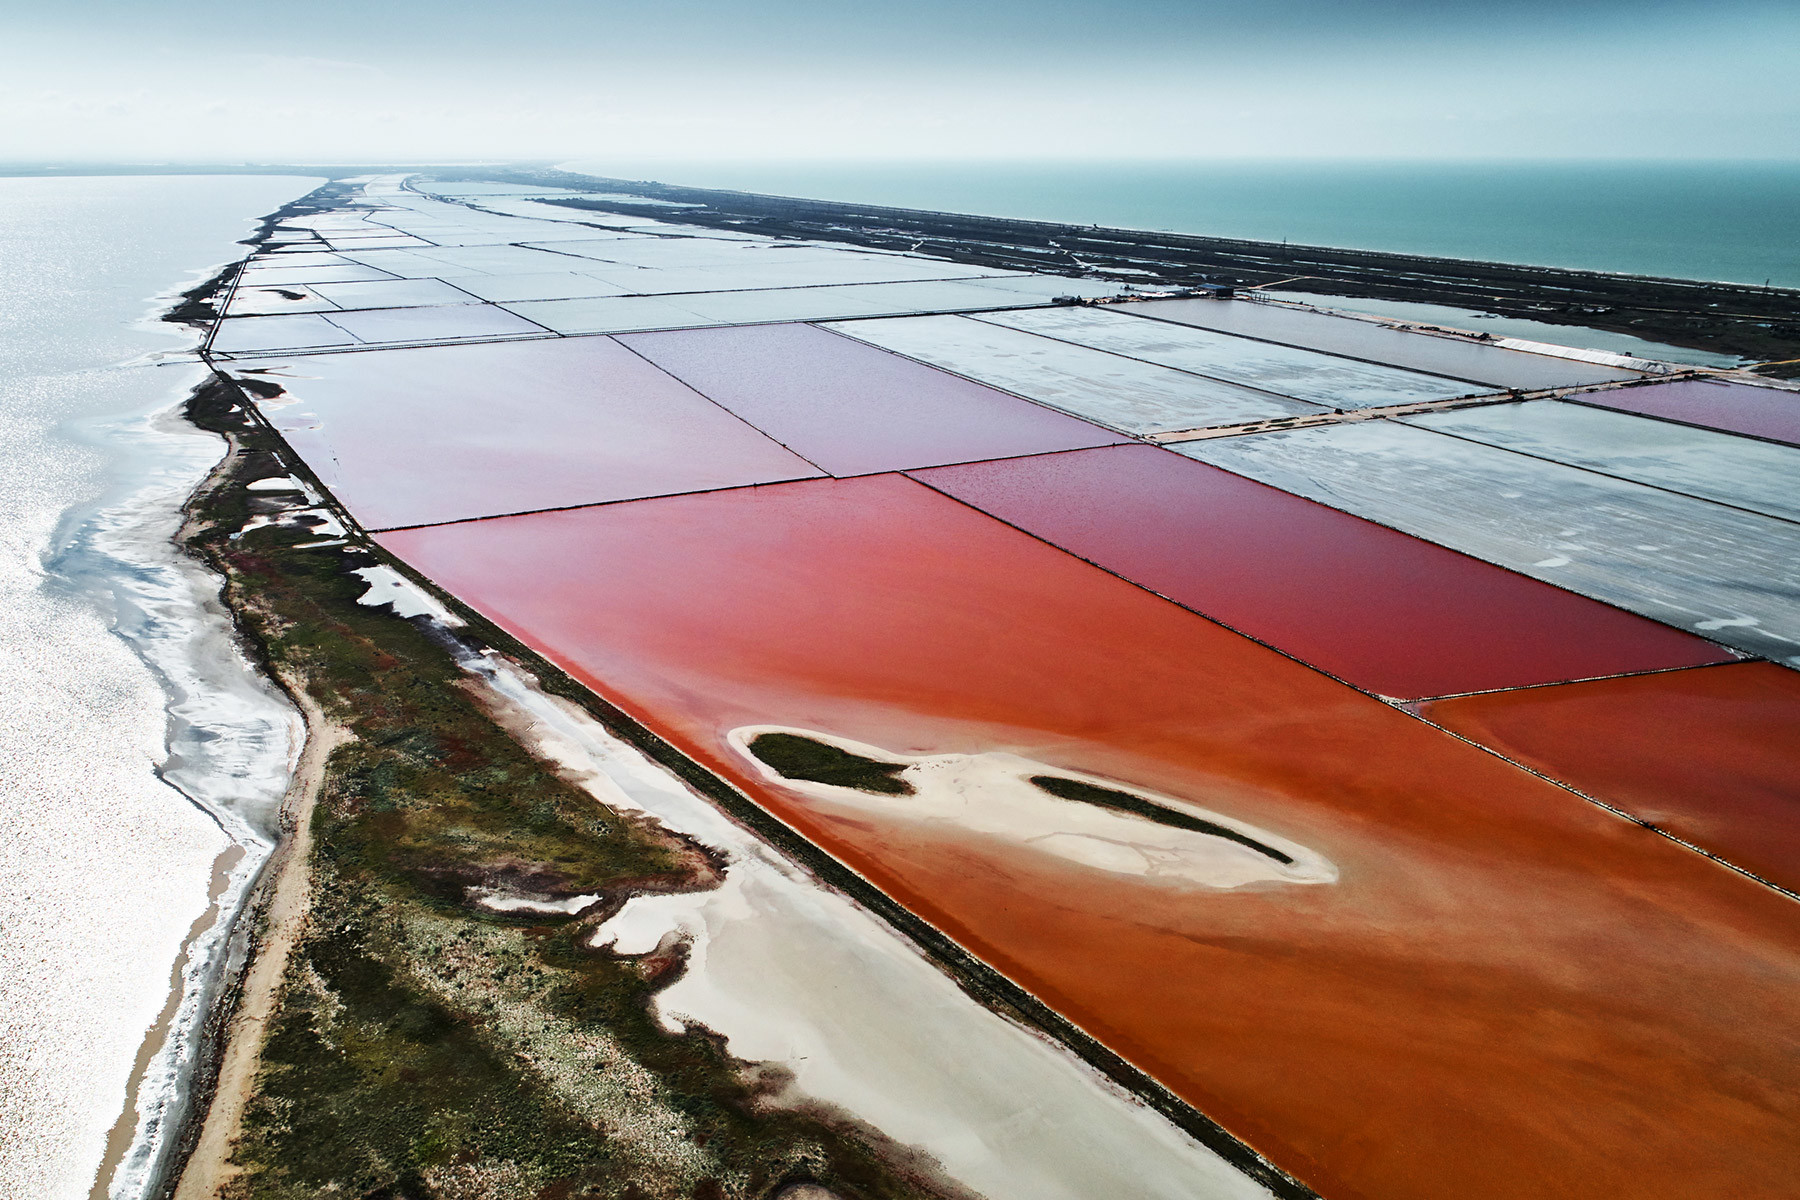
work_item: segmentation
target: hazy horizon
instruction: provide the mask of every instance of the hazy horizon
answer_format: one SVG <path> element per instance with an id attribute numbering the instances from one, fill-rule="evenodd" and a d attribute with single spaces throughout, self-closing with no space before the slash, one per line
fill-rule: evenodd
<path id="1" fill-rule="evenodd" d="M 0 176 L 46 171 L 78 172 L 122 167 L 139 174 L 165 168 L 176 173 L 297 168 L 335 169 L 392 167 L 413 170 L 433 168 L 545 168 L 601 177 L 647 179 L 618 171 L 721 165 L 793 166 L 886 169 L 917 166 L 1092 167 L 1319 167 L 1402 168 L 1415 166 L 1488 168 L 1499 167 L 1667 168 L 1752 167 L 1785 170 L 1800 169 L 1800 156 L 1614 157 L 1519 155 L 1500 156 L 1436 155 L 1391 156 L 1329 155 L 1246 155 L 1126 156 L 1090 155 L 1066 157 L 988 155 L 961 157 L 926 156 L 860 157 L 838 154 L 810 156 L 712 155 L 620 156 L 615 160 L 588 155 L 516 156 L 255 156 L 128 157 L 98 155 L 0 159 Z"/>
<path id="2" fill-rule="evenodd" d="M 1682 4 L 1521 0 L 1462 6 L 1395 0 L 1350 9 L 1321 0 L 1277 0 L 1252 10 L 1191 0 L 916 3 L 901 9 L 852 9 L 805 0 L 776 0 L 753 8 L 710 0 L 677 0 L 657 6 L 534 0 L 500 9 L 403 1 L 378 8 L 324 0 L 270 23 L 247 23 L 243 7 L 205 0 L 175 8 L 102 0 L 79 7 L 14 13 L 0 58 L 0 162 L 375 162 L 519 159 L 1072 160 L 1349 159 L 1792 160 L 1800 156 L 1800 96 L 1787 84 L 1800 18 L 1794 6 L 1743 0 L 1697 12 Z"/>

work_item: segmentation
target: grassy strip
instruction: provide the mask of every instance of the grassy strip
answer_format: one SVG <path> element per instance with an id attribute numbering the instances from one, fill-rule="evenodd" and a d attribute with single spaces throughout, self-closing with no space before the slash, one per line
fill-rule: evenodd
<path id="1" fill-rule="evenodd" d="M 291 958 L 234 1158 L 243 1171 L 227 1186 L 234 1200 L 298 1200 L 302 1197 L 712 1198 L 766 1196 L 801 1180 L 867 1200 L 945 1195 L 917 1165 L 850 1121 L 766 1103 L 779 1081 L 745 1069 L 706 1031 L 670 1035 L 647 1010 L 654 990 L 682 966 L 679 946 L 631 960 L 589 950 L 583 943 L 596 918 L 637 893 L 714 886 L 719 868 L 706 851 L 648 822 L 608 811 L 533 758 L 482 711 L 449 653 L 419 626 L 355 602 L 366 587 L 348 571 L 378 561 L 355 547 L 306 548 L 317 537 L 298 524 L 265 525 L 234 538 L 250 517 L 278 502 L 243 485 L 292 470 L 275 438 L 245 419 L 235 389 L 218 382 L 195 395 L 189 416 L 233 441 L 228 463 L 190 506 L 190 548 L 224 574 L 226 597 L 254 651 L 286 686 L 304 689 L 355 737 L 333 754 L 314 821 L 313 896 L 307 927 Z M 585 917 L 492 914 L 468 902 L 471 887 L 603 897 Z"/>
<path id="2" fill-rule="evenodd" d="M 890 795 L 913 795 L 915 790 L 909 782 L 897 777 L 908 765 L 902 762 L 881 762 L 851 753 L 817 740 L 786 733 L 764 733 L 754 738 L 747 748 L 760 760 L 786 778 L 822 783 Z"/>

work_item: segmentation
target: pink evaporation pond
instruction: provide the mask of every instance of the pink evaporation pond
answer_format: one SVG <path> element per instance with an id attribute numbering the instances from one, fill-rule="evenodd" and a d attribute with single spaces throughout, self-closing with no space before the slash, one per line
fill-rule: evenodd
<path id="1" fill-rule="evenodd" d="M 1156 447 L 1137 444 L 912 472 L 919 481 L 1369 691 L 1395 698 L 1422 698 L 1732 660 L 1732 654 L 1700 638 Z"/>
<path id="2" fill-rule="evenodd" d="M 298 358 L 272 379 L 288 394 L 260 404 L 273 424 L 365 528 L 392 528 L 820 476 L 817 469 L 610 339 L 582 338 L 381 351 Z"/>
<path id="3" fill-rule="evenodd" d="M 1793 444 L 1800 445 L 1800 394 L 1779 389 L 1701 380 L 1682 380 L 1571 396 L 1567 399 L 1617 410 Z"/>
<path id="4" fill-rule="evenodd" d="M 1119 435 L 985 386 L 837 334 L 801 323 L 635 334 L 619 340 L 836 477 L 1120 443 Z"/>

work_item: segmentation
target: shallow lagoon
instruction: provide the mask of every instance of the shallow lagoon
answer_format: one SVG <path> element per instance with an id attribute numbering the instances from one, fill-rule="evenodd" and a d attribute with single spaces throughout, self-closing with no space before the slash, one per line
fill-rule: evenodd
<path id="1" fill-rule="evenodd" d="M 171 977 L 183 952 L 218 932 L 211 918 L 239 897 L 285 781 L 291 721 L 235 655 L 207 583 L 168 546 L 179 503 L 219 455 L 218 441 L 161 418 L 203 374 L 192 360 L 165 361 L 194 339 L 172 327 L 143 322 L 171 287 L 186 287 L 238 254 L 255 218 L 315 185 L 298 177 L 186 177 L 0 179 L 0 519 L 0 602 L 9 618 L 0 639 L 0 1006 L 0 1194 L 49 1200 L 87 1198 L 112 1137 L 112 1162 L 139 1122 L 127 1109 L 127 1084 L 143 1074 L 146 1130 L 157 1128 L 170 1080 L 183 1069 L 180 1039 L 152 1059 L 144 1037 L 153 1022 L 192 1021 L 204 975 L 197 955 L 181 1007 L 172 1006 Z M 129 1195 L 149 1149 L 141 1139 L 114 1193 Z M 224 858 L 237 840 L 253 852 Z"/>

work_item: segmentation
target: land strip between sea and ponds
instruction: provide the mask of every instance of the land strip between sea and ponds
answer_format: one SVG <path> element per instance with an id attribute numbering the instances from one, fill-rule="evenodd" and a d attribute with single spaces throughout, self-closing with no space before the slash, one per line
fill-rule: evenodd
<path id="1" fill-rule="evenodd" d="M 681 222 L 751 233 L 832 241 L 930 255 L 955 262 L 1179 288 L 1261 288 L 1279 284 L 1284 291 L 1429 303 L 1551 323 L 1595 328 L 1771 364 L 1769 375 L 1792 376 L 1800 351 L 1800 290 L 1124 229 L 881 207 L 589 176 L 557 171 L 442 172 L 438 179 L 475 179 L 622 193 L 618 198 L 543 198 L 566 207 L 667 219 L 668 207 L 632 204 L 626 196 L 681 203 Z"/>

